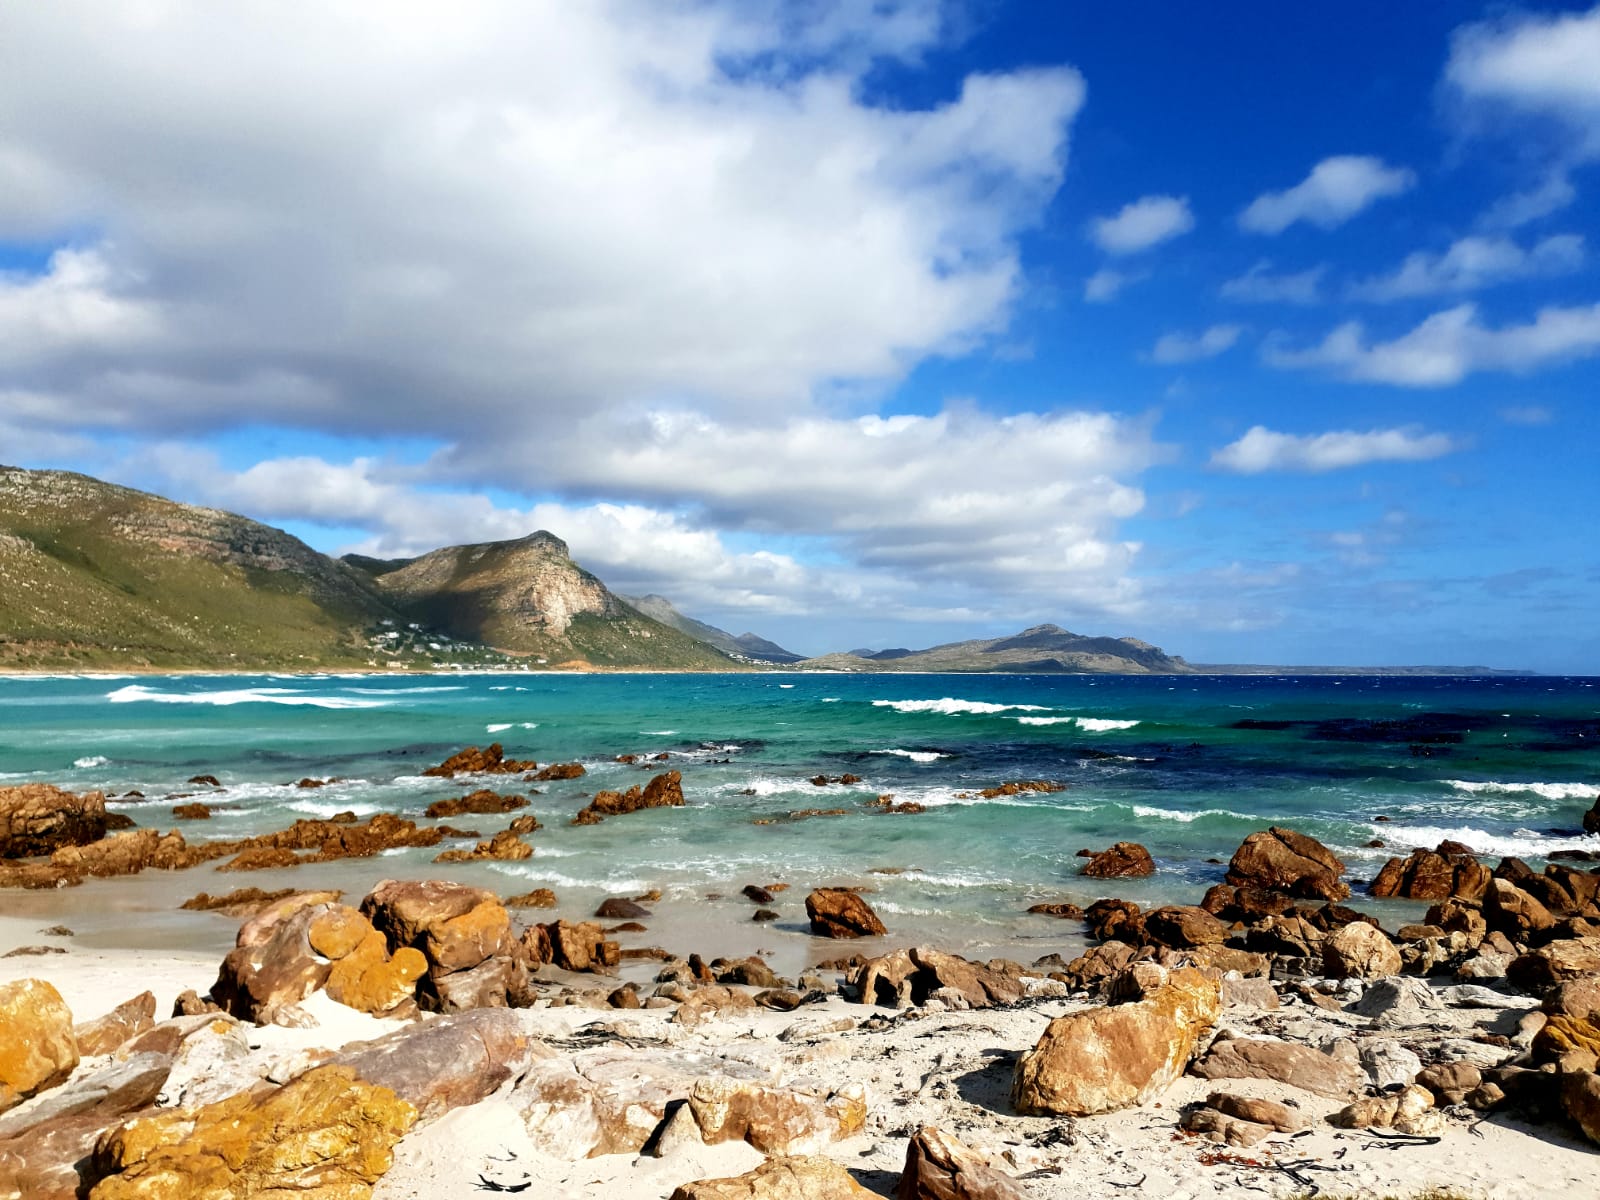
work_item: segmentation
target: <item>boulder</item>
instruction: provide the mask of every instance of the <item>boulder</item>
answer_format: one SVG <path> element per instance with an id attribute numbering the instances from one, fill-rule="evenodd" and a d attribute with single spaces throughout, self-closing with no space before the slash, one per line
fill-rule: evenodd
<path id="1" fill-rule="evenodd" d="M 586 769 L 581 763 L 575 762 L 552 764 L 539 770 L 531 779 L 536 782 L 571 780 L 586 775 Z"/>
<path id="2" fill-rule="evenodd" d="M 885 935 L 888 931 L 873 909 L 856 893 L 848 890 L 823 888 L 815 890 L 807 897 L 805 905 L 812 933 L 829 938 L 853 938 Z"/>
<path id="3" fill-rule="evenodd" d="M 1207 1097 L 1206 1106 L 1233 1118 L 1265 1126 L 1278 1132 L 1294 1133 L 1305 1127 L 1306 1121 L 1303 1115 L 1293 1107 L 1270 1099 L 1246 1097 L 1224 1092 L 1213 1092 Z"/>
<path id="4" fill-rule="evenodd" d="M 378 884 L 362 902 L 361 911 L 384 936 L 392 954 L 408 947 L 421 953 L 428 966 L 418 985 L 418 998 L 423 1007 L 445 1012 L 480 1006 L 505 1007 L 509 991 L 515 984 L 515 946 L 509 914 L 490 891 L 441 881 L 405 882 L 388 880 Z"/>
<path id="5" fill-rule="evenodd" d="M 1156 867 L 1147 849 L 1136 842 L 1123 841 L 1116 843 L 1106 850 L 1092 855 L 1080 873 L 1086 876 L 1101 878 L 1128 877 L 1140 877 L 1152 875 Z"/>
<path id="6" fill-rule="evenodd" d="M 77 1066 L 80 1057 L 69 1008 L 53 986 L 41 980 L 27 979 L 0 985 L 0 1112 L 5 1112 L 30 1097 L 66 1080 Z"/>
<path id="7" fill-rule="evenodd" d="M 390 1014 L 415 999 L 417 983 L 426 972 L 428 964 L 424 954 L 411 947 L 399 947 L 391 956 L 385 936 L 369 926 L 366 934 L 359 943 L 330 966 L 325 988 L 329 997 L 346 1006 L 375 1015 Z"/>
<path id="8" fill-rule="evenodd" d="M 1411 1085 L 1398 1092 L 1359 1100 L 1328 1117 L 1330 1123 L 1343 1128 L 1393 1128 L 1402 1133 L 1429 1134 L 1436 1128 L 1437 1120 L 1432 1113 L 1434 1103 L 1432 1094 L 1422 1087 Z"/>
<path id="9" fill-rule="evenodd" d="M 1023 994 L 1019 974 L 996 963 L 984 965 L 926 947 L 919 947 L 908 950 L 898 950 L 863 963 L 851 974 L 850 981 L 860 1002 L 895 1007 L 926 1004 L 932 995 L 947 988 L 958 992 L 967 1008 L 986 1008 L 992 1005 L 1015 1003 Z"/>
<path id="10" fill-rule="evenodd" d="M 1208 1053 L 1190 1068 L 1194 1074 L 1210 1080 L 1255 1078 L 1274 1080 L 1331 1098 L 1348 1098 L 1365 1083 L 1364 1073 L 1353 1063 L 1301 1044 L 1271 1039 L 1230 1038 L 1216 1042 Z"/>
<path id="11" fill-rule="evenodd" d="M 651 917 L 652 912 L 641 905 L 624 897 L 607 897 L 598 907 L 594 915 L 599 918 L 609 920 L 634 920 Z"/>
<path id="12" fill-rule="evenodd" d="M 479 789 L 462 796 L 444 799 L 431 803 L 424 812 L 429 819 L 449 818 L 467 814 L 501 814 L 525 807 L 530 803 L 525 796 L 497 793 L 489 789 Z"/>
<path id="13" fill-rule="evenodd" d="M 329 912 L 335 906 L 320 904 L 293 909 L 269 926 L 260 925 L 260 919 L 246 924 L 240 931 L 240 944 L 224 958 L 209 996 L 225 1011 L 238 1018 L 261 1024 L 270 1024 L 280 1010 L 299 1003 L 326 984 L 331 967 L 330 959 L 318 953 L 310 942 L 310 929 L 316 918 Z"/>
<path id="14" fill-rule="evenodd" d="M 1029 1193 L 1014 1179 L 990 1166 L 987 1160 L 950 1135 L 934 1127 L 924 1126 L 910 1139 L 904 1169 L 895 1193 L 895 1200 L 1027 1200 Z"/>
<path id="15" fill-rule="evenodd" d="M 473 850 L 447 849 L 434 858 L 435 863 L 446 863 L 476 861 L 523 861 L 533 856 L 535 849 L 510 829 L 495 833 L 490 839 L 478 843 Z"/>
<path id="16" fill-rule="evenodd" d="M 1564 1076 L 1561 1082 L 1561 1104 L 1567 1115 L 1582 1131 L 1591 1142 L 1600 1143 L 1600 1076 L 1593 1071 L 1571 1073 Z"/>
<path id="17" fill-rule="evenodd" d="M 1600 797 L 1597 797 L 1594 803 L 1589 810 L 1585 812 L 1582 818 L 1582 826 L 1586 833 L 1600 833 Z"/>
<path id="18" fill-rule="evenodd" d="M 522 761 L 506 759 L 501 743 L 493 743 L 486 749 L 468 747 L 452 755 L 437 766 L 425 769 L 421 774 L 432 777 L 453 778 L 457 773 L 476 774 L 519 774 L 537 769 L 537 763 L 531 760 Z"/>
<path id="19" fill-rule="evenodd" d="M 1549 940 L 1544 936 L 1555 924 L 1555 918 L 1543 904 L 1517 885 L 1503 878 L 1491 878 L 1484 896 L 1483 913 L 1489 929 L 1502 933 L 1513 941 L 1529 942 Z"/>
<path id="20" fill-rule="evenodd" d="M 148 990 L 120 1005 L 107 1014 L 76 1026 L 74 1032 L 79 1052 L 84 1058 L 110 1053 L 134 1037 L 153 1028 L 156 1003 L 154 994 Z"/>
<path id="21" fill-rule="evenodd" d="M 606 939 L 602 927 L 596 922 L 573 923 L 562 920 L 540 927 L 551 952 L 546 960 L 563 969 L 576 972 L 608 973 L 621 962 L 619 943 Z"/>
<path id="22" fill-rule="evenodd" d="M 1483 1081 L 1482 1071 L 1476 1064 L 1465 1060 L 1427 1066 L 1417 1074 L 1415 1080 L 1416 1084 L 1425 1088 L 1433 1095 L 1436 1107 L 1446 1107 L 1462 1103 Z"/>
<path id="23" fill-rule="evenodd" d="M 393 1146 L 417 1121 L 416 1109 L 390 1091 L 364 1082 L 349 1067 L 319 1066 L 277 1089 L 243 1093 L 197 1109 L 167 1110 L 133 1118 L 100 1138 L 90 1169 L 94 1200 L 152 1200 L 167 1197 L 211 1198 L 291 1195 L 311 1200 L 341 1200 L 363 1196 L 391 1165 Z"/>
<path id="24" fill-rule="evenodd" d="M 1359 1052 L 1359 1061 L 1374 1086 L 1382 1090 L 1398 1085 L 1402 1086 L 1411 1084 L 1422 1070 L 1422 1062 L 1418 1056 L 1394 1039 L 1380 1038 L 1363 1043 Z"/>
<path id="25" fill-rule="evenodd" d="M 644 809 L 663 807 L 682 807 L 685 803 L 681 785 L 681 773 L 675 769 L 655 776 L 641 789 L 636 785 L 624 793 L 601 791 L 595 795 L 589 806 L 581 811 L 574 823 L 591 824 L 607 816 L 624 815 Z"/>
<path id="26" fill-rule="evenodd" d="M 1366 988 L 1361 997 L 1351 1008 L 1355 1013 L 1370 1018 L 1377 1026 L 1386 1028 L 1432 1024 L 1436 1022 L 1432 1015 L 1446 1009 L 1446 1001 L 1423 980 L 1404 976 L 1390 976 L 1376 980 Z"/>
<path id="27" fill-rule="evenodd" d="M 1480 900 L 1488 888 L 1491 871 L 1469 853 L 1445 853 L 1455 848 L 1446 842 L 1436 850 L 1416 849 L 1406 859 L 1392 858 L 1387 861 L 1369 887 L 1370 894 L 1376 897 L 1440 901 L 1452 898 Z"/>
<path id="28" fill-rule="evenodd" d="M 1522 990 L 1535 994 L 1541 994 L 1566 981 L 1592 975 L 1600 975 L 1600 937 L 1557 940 L 1529 953 L 1516 957 L 1509 965 L 1506 972 L 1510 982 Z"/>
<path id="29" fill-rule="evenodd" d="M 1297 897 L 1312 899 L 1340 900 L 1349 896 L 1350 888 L 1339 879 L 1345 865 L 1316 839 L 1285 828 L 1272 827 L 1267 831 L 1250 834 L 1234 854 L 1225 881 L 1236 887 L 1250 887 L 1284 892 Z"/>
<path id="30" fill-rule="evenodd" d="M 668 1200 L 881 1200 L 878 1195 L 858 1184 L 846 1169 L 829 1159 L 817 1155 L 770 1159 L 745 1175 L 702 1180 L 681 1185 L 672 1192 Z"/>
<path id="31" fill-rule="evenodd" d="M 19 858 L 50 854 L 61 847 L 87 844 L 105 837 L 107 830 L 104 794 L 100 792 L 76 794 L 45 783 L 30 783 L 18 786 L 0 787 L 0 858 Z"/>
<path id="32" fill-rule="evenodd" d="M 813 1153 L 828 1144 L 863 1131 L 867 1114 L 865 1094 L 860 1085 L 848 1085 L 837 1091 L 776 1085 L 745 1079 L 711 1076 L 695 1080 L 687 1098 L 690 1110 L 706 1145 L 729 1141 L 744 1141 L 763 1153 L 779 1155 Z"/>
<path id="33" fill-rule="evenodd" d="M 1220 986 L 1196 969 L 1174 970 L 1168 982 L 1140 1001 L 1071 1013 L 1052 1021 L 1034 1048 L 1019 1057 L 1011 1096 L 1016 1110 L 1026 1115 L 1089 1115 L 1137 1105 L 1166 1089 L 1183 1071 L 1200 1035 L 1212 1025 L 1221 1010 Z"/>
<path id="34" fill-rule="evenodd" d="M 1144 914 L 1143 928 L 1146 941 L 1152 944 L 1178 949 L 1192 948 L 1223 943 L 1228 934 L 1228 926 L 1201 907 L 1175 905 L 1157 908 Z"/>
<path id="35" fill-rule="evenodd" d="M 419 1122 L 429 1122 L 455 1108 L 484 1100 L 509 1080 L 521 1076 L 535 1059 L 555 1054 L 528 1036 L 516 1014 L 504 1009 L 487 1008 L 441 1016 L 422 1024 L 410 1025 L 376 1040 L 345 1046 L 331 1062 L 351 1068 L 359 1079 L 387 1089 L 416 1109 Z"/>
<path id="36" fill-rule="evenodd" d="M 1348 978 L 1371 979 L 1399 974 L 1402 966 L 1401 955 L 1389 938 L 1380 930 L 1363 922 L 1354 922 L 1335 931 L 1327 937 L 1322 946 L 1324 970 L 1329 977 L 1340 979 Z"/>

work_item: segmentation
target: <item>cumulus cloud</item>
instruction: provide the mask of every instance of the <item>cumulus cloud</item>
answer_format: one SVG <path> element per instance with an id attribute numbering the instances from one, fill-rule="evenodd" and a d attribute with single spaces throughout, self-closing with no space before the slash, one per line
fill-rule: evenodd
<path id="1" fill-rule="evenodd" d="M 1236 343 L 1243 329 L 1239 325 L 1219 324 L 1210 327 L 1201 333 L 1192 335 L 1178 332 L 1165 333 L 1156 342 L 1150 354 L 1154 362 L 1165 364 L 1183 364 L 1213 358 L 1227 351 Z"/>
<path id="2" fill-rule="evenodd" d="M 1299 272 L 1274 274 L 1271 261 L 1263 258 L 1242 275 L 1228 280 L 1221 285 L 1220 294 L 1223 298 L 1236 301 L 1258 303 L 1290 303 L 1304 305 L 1316 304 L 1321 298 L 1321 282 L 1327 268 L 1321 265 Z"/>
<path id="3" fill-rule="evenodd" d="M 1562 234 L 1548 237 L 1525 249 L 1506 236 L 1469 236 L 1455 241 L 1442 255 L 1419 251 L 1409 255 L 1394 272 L 1356 284 L 1350 291 L 1354 298 L 1382 302 L 1443 293 L 1474 291 L 1502 283 L 1567 274 L 1581 269 L 1585 259 L 1584 240 L 1580 235 Z"/>
<path id="4" fill-rule="evenodd" d="M 1151 195 L 1129 203 L 1113 216 L 1097 218 L 1090 225 L 1090 238 L 1101 250 L 1114 255 L 1123 255 L 1139 252 L 1191 231 L 1196 225 L 1187 197 Z"/>
<path id="5" fill-rule="evenodd" d="M 1446 82 L 1469 101 L 1497 103 L 1526 113 L 1552 116 L 1572 125 L 1583 136 L 1590 151 L 1600 151 L 1600 48 L 1600 10 L 1600 5 L 1586 12 L 1541 15 L 1517 14 L 1506 19 L 1468 25 L 1455 32 L 1445 73 Z"/>
<path id="6" fill-rule="evenodd" d="M 1416 175 L 1407 168 L 1390 166 L 1371 156 L 1333 156 L 1318 162 L 1304 181 L 1286 190 L 1260 194 L 1239 216 L 1240 227 L 1249 232 L 1274 235 L 1301 221 L 1329 230 L 1353 218 L 1379 199 L 1399 195 L 1415 187 Z"/>
<path id="7" fill-rule="evenodd" d="M 1522 372 L 1581 359 L 1600 353 L 1600 305 L 1544 308 L 1527 324 L 1490 328 L 1478 321 L 1476 305 L 1464 304 L 1432 315 L 1404 336 L 1389 342 L 1368 343 L 1361 322 L 1349 322 L 1334 329 L 1316 346 L 1299 350 L 1287 348 L 1279 338 L 1268 342 L 1262 353 L 1268 364 L 1283 368 L 1330 368 L 1346 379 L 1411 387 L 1442 387 L 1456 384 L 1472 373 L 1484 371 Z"/>
<path id="8" fill-rule="evenodd" d="M 1342 431 L 1303 435 L 1281 433 L 1258 425 L 1234 442 L 1214 452 L 1210 461 L 1213 467 L 1241 474 L 1256 474 L 1271 471 L 1321 472 L 1380 462 L 1422 461 L 1437 458 L 1462 448 L 1460 443 L 1449 435 L 1425 432 L 1414 427 L 1370 430 L 1366 432 Z"/>
<path id="9" fill-rule="evenodd" d="M 1516 228 L 1540 219 L 1571 205 L 1578 195 L 1565 169 L 1550 170 L 1535 186 L 1503 197 L 1487 210 L 1482 219 L 1482 224 L 1491 228 Z"/>
<path id="10" fill-rule="evenodd" d="M 1145 273 L 1122 271 L 1108 267 L 1098 270 L 1085 281 L 1083 297 L 1087 303 L 1106 303 L 1111 301 L 1126 287 L 1147 277 Z"/>

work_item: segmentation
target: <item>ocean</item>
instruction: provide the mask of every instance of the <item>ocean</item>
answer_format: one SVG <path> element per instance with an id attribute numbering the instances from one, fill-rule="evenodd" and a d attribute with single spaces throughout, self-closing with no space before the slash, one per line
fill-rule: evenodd
<path id="1" fill-rule="evenodd" d="M 601 897 L 661 890 L 660 918 L 645 941 L 698 938 L 733 949 L 807 943 L 801 899 L 816 884 L 862 884 L 891 931 L 970 953 L 1024 953 L 1062 942 L 1065 923 L 1024 914 L 1029 903 L 1118 895 L 1144 903 L 1196 902 L 1246 834 L 1276 823 L 1319 837 L 1347 862 L 1351 880 L 1368 880 L 1387 857 L 1455 838 L 1490 859 L 1516 854 L 1536 866 L 1558 849 L 1600 853 L 1600 836 L 1582 834 L 1581 817 L 1600 793 L 1600 679 L 1552 677 L 1047 676 L 748 674 L 524 674 L 416 675 L 0 677 L 0 784 L 39 780 L 113 796 L 112 809 L 191 838 L 234 837 L 284 827 L 296 818 L 387 811 L 419 819 L 429 802 L 479 786 L 420 774 L 461 746 L 502 742 L 509 757 L 585 764 L 583 779 L 534 785 L 499 776 L 487 785 L 506 792 L 538 787 L 530 809 L 543 823 L 528 861 L 434 866 L 430 849 L 252 875 L 217 875 L 207 866 L 158 880 L 90 881 L 71 900 L 80 918 L 107 938 L 183 939 L 185 927 L 170 909 L 199 890 L 334 883 L 355 890 L 382 876 L 452 877 L 507 893 L 549 886 L 562 898 L 561 916 L 583 917 Z M 574 828 L 568 822 L 598 788 L 623 789 L 669 767 L 681 770 L 688 804 Z M 1079 852 L 1126 839 L 1144 843 L 1159 867 L 1149 880 L 1082 879 Z M 741 886 L 787 882 L 775 925 L 752 927 Z M 976 792 L 1010 780 L 1056 780 L 1066 790 L 981 799 Z M 220 806 L 210 822 L 175 822 L 169 812 L 182 796 Z M 867 806 L 882 794 L 924 806 L 921 813 L 884 814 Z M 488 836 L 508 817 L 454 818 Z M 292 786 L 303 776 L 340 780 L 316 791 Z M 862 782 L 816 786 L 811 777 L 847 774 Z M 666 762 L 619 763 L 616 756 L 664 754 Z M 186 782 L 201 773 L 223 782 L 220 792 Z M 790 818 L 817 808 L 845 813 Z"/>

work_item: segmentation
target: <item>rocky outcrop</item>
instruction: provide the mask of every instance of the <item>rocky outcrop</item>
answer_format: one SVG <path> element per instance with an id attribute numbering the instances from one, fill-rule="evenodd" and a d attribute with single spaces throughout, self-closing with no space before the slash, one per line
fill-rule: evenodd
<path id="1" fill-rule="evenodd" d="M 574 824 L 594 824 L 608 816 L 623 815 L 646 809 L 665 807 L 682 807 L 685 803 L 681 785 L 681 773 L 675 769 L 654 776 L 642 789 L 637 785 L 622 793 L 607 790 L 598 792 L 589 805 L 574 818 Z"/>
<path id="2" fill-rule="evenodd" d="M 482 1009 L 443 1016 L 396 1031 L 376 1040 L 344 1047 L 332 1063 L 351 1068 L 359 1079 L 386 1088 L 415 1108 L 420 1122 L 429 1122 L 449 1111 L 485 1099 L 510 1080 L 521 1076 L 535 1059 L 555 1053 L 527 1036 L 517 1015 L 504 1009 Z"/>
<path id="3" fill-rule="evenodd" d="M 712 1075 L 696 1080 L 689 1091 L 688 1106 L 705 1144 L 742 1140 L 764 1153 L 780 1155 L 815 1153 L 831 1142 L 861 1133 L 867 1117 L 865 1094 L 858 1084 L 831 1092 L 819 1084 L 809 1088 Z"/>
<path id="4" fill-rule="evenodd" d="M 500 743 L 493 743 L 486 749 L 468 747 L 450 756 L 439 765 L 425 769 L 422 774 L 430 777 L 453 778 L 458 774 L 520 774 L 536 770 L 538 764 L 531 760 L 520 761 L 505 759 L 503 747 Z"/>
<path id="5" fill-rule="evenodd" d="M 1452 898 L 1480 901 L 1488 886 L 1492 872 L 1469 853 L 1454 852 L 1457 848 L 1446 842 L 1435 850 L 1417 849 L 1406 858 L 1390 858 L 1369 886 L 1370 895 L 1382 898 L 1398 897 L 1407 899 L 1440 901 Z"/>
<path id="6" fill-rule="evenodd" d="M 1082 868 L 1081 874 L 1095 878 L 1140 877 L 1152 875 L 1155 868 L 1153 859 L 1146 848 L 1135 842 L 1124 841 L 1116 843 L 1106 850 L 1094 854 Z"/>
<path id="7" fill-rule="evenodd" d="M 1161 907 L 1144 914 L 1142 924 L 1144 941 L 1150 944 L 1176 949 L 1193 948 L 1221 944 L 1228 935 L 1228 926 L 1199 906 L 1174 905 Z"/>
<path id="8" fill-rule="evenodd" d="M 899 1008 L 923 1005 L 936 996 L 959 998 L 962 1007 L 975 1009 L 1014 1003 L 1023 996 L 1022 972 L 1012 964 L 993 963 L 985 965 L 926 947 L 893 952 L 864 962 L 853 972 L 848 983 L 861 1003 Z"/>
<path id="9" fill-rule="evenodd" d="M 606 938 L 603 928 L 596 922 L 573 923 L 562 920 L 549 924 L 530 928 L 522 940 L 526 956 L 533 964 L 548 962 L 562 969 L 575 972 L 610 972 L 621 962 L 620 944 Z"/>
<path id="10" fill-rule="evenodd" d="M 1213 1024 L 1221 1010 L 1220 985 L 1195 969 L 1179 969 L 1139 1001 L 1066 1014 L 1052 1021 L 1035 1047 L 1019 1058 L 1012 1093 L 1013 1106 L 1023 1115 L 1090 1115 L 1140 1104 L 1165 1090 L 1184 1070 L 1200 1036 Z"/>
<path id="11" fill-rule="evenodd" d="M 65 1080 L 78 1064 L 80 1055 L 73 1030 L 72 1014 L 56 989 L 46 981 L 26 979 L 0 986 L 0 1113 L 13 1108 L 24 1100 Z"/>
<path id="12" fill-rule="evenodd" d="M 871 906 L 856 893 L 844 889 L 824 888 L 815 890 L 807 897 L 805 905 L 812 933 L 828 938 L 854 938 L 885 935 L 888 931 Z"/>
<path id="13" fill-rule="evenodd" d="M 1272 827 L 1267 831 L 1250 834 L 1233 855 L 1225 881 L 1236 887 L 1250 887 L 1284 892 L 1294 897 L 1335 901 L 1348 897 L 1351 889 L 1339 879 L 1345 865 L 1316 839 L 1285 828 Z"/>
<path id="14" fill-rule="evenodd" d="M 167 1110 L 131 1119 L 104 1136 L 96 1147 L 91 1172 L 98 1180 L 91 1193 L 93 1200 L 149 1200 L 168 1197 L 296 1196 L 309 1200 L 342 1200 L 364 1196 L 391 1165 L 393 1145 L 417 1122 L 416 1109 L 387 1089 L 364 1083 L 349 1067 L 321 1065 L 275 1090 L 243 1093 L 200 1108 Z"/>
<path id="15" fill-rule="evenodd" d="M 895 1193 L 895 1200 L 1027 1200 L 1028 1194 L 1017 1181 L 990 1166 L 987 1160 L 950 1135 L 934 1127 L 924 1126 L 910 1139 L 904 1169 Z"/>
<path id="16" fill-rule="evenodd" d="M 502 830 L 487 840 L 479 842 L 472 850 L 454 849 L 444 851 L 434 858 L 435 863 L 445 863 L 479 861 L 523 861 L 533 856 L 534 848 L 511 830 Z"/>
<path id="17" fill-rule="evenodd" d="M 445 1012 L 480 1007 L 505 1007 L 509 992 L 517 987 L 516 943 L 508 913 L 491 891 L 438 881 L 416 882 L 383 881 L 362 901 L 361 912 L 386 939 L 392 954 L 408 947 L 421 953 L 428 965 L 418 987 L 418 1001 L 424 1008 Z"/>
<path id="18" fill-rule="evenodd" d="M 462 796 L 449 798 L 433 802 L 425 809 L 425 815 L 431 819 L 449 818 L 467 814 L 501 814 L 525 807 L 530 803 L 525 796 L 513 794 L 501 794 L 488 789 L 479 789 Z"/>
<path id="19" fill-rule="evenodd" d="M 146 991 L 120 1005 L 102 1016 L 78 1025 L 73 1029 L 80 1055 L 87 1057 L 109 1054 L 136 1036 L 149 1030 L 154 1024 L 156 1001 L 153 992 Z"/>
<path id="20" fill-rule="evenodd" d="M 1328 976 L 1339 979 L 1348 978 L 1370 979 L 1399 974 L 1402 967 L 1401 955 L 1387 935 L 1372 925 L 1357 921 L 1344 926 L 1327 937 L 1322 946 L 1324 970 Z"/>
<path id="21" fill-rule="evenodd" d="M 19 858 L 50 854 L 63 846 L 80 845 L 102 839 L 107 831 L 104 794 L 99 792 L 89 792 L 79 795 L 48 784 L 32 783 L 11 787 L 0 787 L 0 858 Z"/>
<path id="22" fill-rule="evenodd" d="M 1206 1055 L 1194 1064 L 1192 1072 L 1205 1079 L 1271 1079 L 1328 1097 L 1346 1099 L 1365 1083 L 1365 1075 L 1355 1063 L 1335 1057 L 1305 1045 L 1272 1039 L 1230 1038 L 1217 1041 Z"/>
<path id="23" fill-rule="evenodd" d="M 879 1200 L 876 1194 L 858 1184 L 846 1169 L 831 1160 L 817 1155 L 770 1159 L 745 1175 L 702 1180 L 682 1185 L 673 1191 L 668 1200 Z"/>

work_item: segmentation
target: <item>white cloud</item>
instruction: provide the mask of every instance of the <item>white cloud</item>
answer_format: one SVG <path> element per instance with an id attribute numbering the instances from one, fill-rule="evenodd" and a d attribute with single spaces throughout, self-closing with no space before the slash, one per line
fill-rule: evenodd
<path id="1" fill-rule="evenodd" d="M 1411 253 L 1394 272 L 1356 284 L 1351 290 L 1353 297 L 1380 302 L 1444 293 L 1476 291 L 1499 283 L 1555 276 L 1580 270 L 1585 260 L 1584 239 L 1576 234 L 1552 235 L 1526 249 L 1504 236 L 1468 236 L 1453 243 L 1443 254 Z"/>
<path id="2" fill-rule="evenodd" d="M 1161 335 L 1149 355 L 1154 362 L 1165 364 L 1191 363 L 1215 357 L 1227 351 L 1236 343 L 1242 331 L 1242 326 L 1219 324 L 1210 327 L 1198 335 L 1173 332 Z"/>
<path id="3" fill-rule="evenodd" d="M 1554 421 L 1555 413 L 1550 407 L 1542 405 L 1518 405 L 1504 407 L 1499 410 L 1499 417 L 1508 424 L 1531 427 L 1548 425 Z"/>
<path id="4" fill-rule="evenodd" d="M 1600 6 L 1586 12 L 1543 15 L 1518 14 L 1499 21 L 1472 24 L 1459 29 L 1453 37 L 1444 79 L 1470 102 L 1493 102 L 1527 113 L 1553 116 L 1576 127 L 1590 151 L 1600 150 L 1600 20 Z"/>
<path id="5" fill-rule="evenodd" d="M 1475 305 L 1465 304 L 1432 315 L 1407 334 L 1393 341 L 1368 344 L 1361 323 L 1351 321 L 1332 330 L 1319 345 L 1303 350 L 1286 349 L 1280 341 L 1266 345 L 1262 355 L 1269 364 L 1284 368 L 1327 367 L 1352 380 L 1416 387 L 1453 386 L 1471 373 L 1491 370 L 1521 372 L 1600 354 L 1600 305 L 1541 309 L 1532 323 L 1492 329 L 1479 323 Z"/>
<path id="6" fill-rule="evenodd" d="M 1126 287 L 1147 278 L 1147 274 L 1142 272 L 1128 272 L 1110 268 L 1101 268 L 1085 281 L 1083 297 L 1087 303 L 1106 303 L 1112 300 Z"/>
<path id="7" fill-rule="evenodd" d="M 1273 274 L 1271 260 L 1262 259 L 1243 274 L 1221 284 L 1220 294 L 1223 298 L 1242 302 L 1271 303 L 1316 304 L 1321 298 L 1321 282 L 1327 267 L 1320 265 L 1300 272 Z"/>
<path id="8" fill-rule="evenodd" d="M 1564 169 L 1556 169 L 1548 172 L 1540 182 L 1531 188 L 1504 197 L 1493 205 L 1483 216 L 1482 224 L 1491 228 L 1516 228 L 1540 219 L 1571 205 L 1576 198 L 1577 192 Z"/>
<path id="9" fill-rule="evenodd" d="M 1388 166 L 1376 157 L 1347 155 L 1330 157 L 1319 162 L 1304 181 L 1287 190 L 1260 194 L 1239 216 L 1239 225 L 1246 231 L 1271 235 L 1278 234 L 1301 220 L 1326 230 L 1345 223 L 1379 199 L 1404 193 L 1416 185 L 1416 175 L 1408 168 Z"/>
<path id="10" fill-rule="evenodd" d="M 1414 428 L 1379 429 L 1365 432 L 1341 431 L 1307 435 L 1285 434 L 1259 425 L 1251 428 L 1242 438 L 1214 452 L 1210 461 L 1212 466 L 1237 473 L 1254 474 L 1270 471 L 1298 471 L 1319 472 L 1359 466 L 1375 462 L 1421 461 L 1437 458 L 1461 449 L 1459 441 L 1442 433 L 1427 433 Z"/>
<path id="11" fill-rule="evenodd" d="M 1151 195 L 1129 203 L 1113 216 L 1097 218 L 1090 225 L 1090 239 L 1106 253 L 1121 255 L 1139 252 L 1191 231 L 1196 225 L 1187 197 Z"/>

